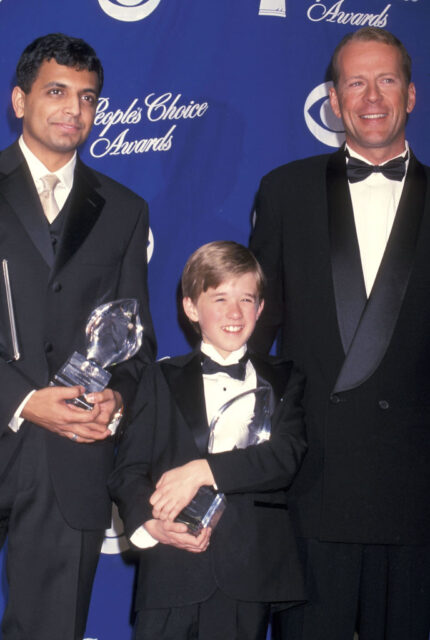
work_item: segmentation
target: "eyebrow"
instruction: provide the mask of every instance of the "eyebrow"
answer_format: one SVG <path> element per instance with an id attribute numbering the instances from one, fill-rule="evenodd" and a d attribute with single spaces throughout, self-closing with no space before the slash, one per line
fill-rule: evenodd
<path id="1" fill-rule="evenodd" d="M 71 86 L 67 84 L 57 81 L 50 81 L 44 85 L 44 88 L 51 88 L 55 87 L 62 88 L 68 88 Z M 81 93 L 88 93 L 88 92 L 92 93 L 97 96 L 97 90 L 91 87 L 88 87 L 83 89 L 78 92 Z"/>
<path id="2" fill-rule="evenodd" d="M 230 295 L 225 291 L 216 291 L 218 292 L 208 294 L 210 298 L 216 297 L 222 295 Z M 242 296 L 251 297 L 255 299 L 257 299 L 259 294 L 247 292 L 244 292 L 240 295 Z"/>

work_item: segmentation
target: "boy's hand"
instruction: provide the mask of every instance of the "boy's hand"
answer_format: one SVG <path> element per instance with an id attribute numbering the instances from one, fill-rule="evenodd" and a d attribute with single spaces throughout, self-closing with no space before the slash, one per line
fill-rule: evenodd
<path id="1" fill-rule="evenodd" d="M 199 553 L 204 552 L 208 548 L 211 532 L 210 528 L 203 529 L 197 537 L 189 534 L 186 524 L 153 519 L 144 523 L 145 528 L 151 536 L 163 544 L 167 544 L 194 553 Z"/>
<path id="2" fill-rule="evenodd" d="M 177 467 L 164 473 L 156 485 L 156 490 L 149 499 L 153 507 L 153 514 L 154 518 L 173 521 L 183 508 L 188 505 L 195 495 L 200 487 L 206 485 L 213 485 L 215 481 L 208 463 L 205 459 L 192 461 L 180 467 Z"/>

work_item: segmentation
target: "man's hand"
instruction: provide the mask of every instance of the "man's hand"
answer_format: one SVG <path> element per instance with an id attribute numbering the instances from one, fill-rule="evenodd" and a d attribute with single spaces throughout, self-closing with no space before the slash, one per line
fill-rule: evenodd
<path id="1" fill-rule="evenodd" d="M 153 507 L 153 514 L 154 518 L 173 521 L 180 512 L 193 498 L 201 486 L 208 485 L 213 485 L 215 481 L 208 463 L 205 459 L 192 461 L 180 467 L 177 467 L 164 473 L 156 485 L 156 490 L 149 499 Z"/>
<path id="2" fill-rule="evenodd" d="M 84 388 L 80 386 L 67 387 L 53 386 L 35 391 L 28 400 L 21 412 L 21 417 L 57 434 L 75 441 L 88 443 L 102 440 L 111 435 L 107 427 L 109 420 L 100 416 L 103 412 L 101 404 L 95 404 L 91 411 L 79 408 L 72 404 L 69 404 L 65 401 L 78 397 L 84 393 Z"/>
<path id="3" fill-rule="evenodd" d="M 97 392 L 86 394 L 85 398 L 91 403 L 96 405 L 100 408 L 100 412 L 96 419 L 96 422 L 107 427 L 113 418 L 114 415 L 123 405 L 121 394 L 117 391 L 107 388 L 101 392 Z"/>
<path id="4" fill-rule="evenodd" d="M 182 523 L 178 523 L 167 521 L 152 519 L 144 523 L 145 528 L 151 536 L 163 544 L 167 544 L 194 553 L 200 553 L 205 551 L 208 547 L 212 530 L 208 527 L 203 529 L 198 536 L 194 536 L 189 533 L 186 525 Z"/>

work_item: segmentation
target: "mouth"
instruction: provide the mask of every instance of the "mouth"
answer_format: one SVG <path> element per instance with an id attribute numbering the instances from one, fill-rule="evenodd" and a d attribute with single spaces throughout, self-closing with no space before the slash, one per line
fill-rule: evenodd
<path id="1" fill-rule="evenodd" d="M 238 333 L 243 330 L 243 325 L 228 325 L 223 327 L 222 326 L 222 330 L 228 333 Z"/>
<path id="2" fill-rule="evenodd" d="M 83 128 L 81 126 L 75 123 L 65 122 L 55 122 L 51 124 L 53 124 L 58 127 L 64 131 L 71 133 L 74 133 L 79 131 Z"/>
<path id="3" fill-rule="evenodd" d="M 385 113 L 376 113 L 374 114 L 366 114 L 360 115 L 361 120 L 362 119 L 369 120 L 374 120 L 383 119 L 387 117 L 387 114 Z"/>

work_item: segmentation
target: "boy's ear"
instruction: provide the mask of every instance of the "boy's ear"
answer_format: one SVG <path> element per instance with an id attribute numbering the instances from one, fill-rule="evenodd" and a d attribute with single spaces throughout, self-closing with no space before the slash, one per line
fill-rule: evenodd
<path id="1" fill-rule="evenodd" d="M 198 314 L 197 309 L 192 300 L 190 297 L 184 297 L 183 300 L 183 305 L 184 311 L 189 320 L 193 322 L 198 322 Z"/>
<path id="2" fill-rule="evenodd" d="M 264 299 L 262 299 L 259 304 L 257 311 L 257 321 L 260 316 L 263 310 L 264 306 Z"/>

